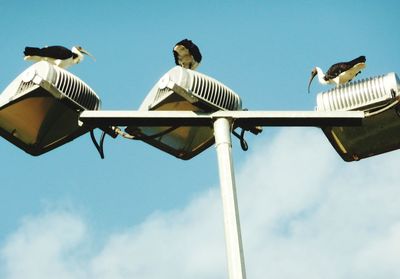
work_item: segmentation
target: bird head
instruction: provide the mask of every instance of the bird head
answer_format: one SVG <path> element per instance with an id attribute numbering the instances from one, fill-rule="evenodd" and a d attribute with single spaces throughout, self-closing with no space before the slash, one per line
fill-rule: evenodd
<path id="1" fill-rule="evenodd" d="M 73 46 L 71 50 L 71 51 L 78 56 L 74 59 L 76 59 L 78 60 L 78 64 L 82 59 L 83 61 L 84 56 L 83 56 L 84 54 L 89 56 L 95 61 L 96 61 L 95 57 L 86 50 L 80 46 Z"/>
<path id="2" fill-rule="evenodd" d="M 310 93 L 310 86 L 312 81 L 317 74 L 317 68 L 314 68 L 311 72 L 311 74 L 308 85 L 308 93 Z"/>

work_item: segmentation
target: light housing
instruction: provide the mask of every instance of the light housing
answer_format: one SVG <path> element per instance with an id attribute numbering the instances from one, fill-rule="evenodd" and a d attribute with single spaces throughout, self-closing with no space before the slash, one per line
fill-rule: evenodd
<path id="1" fill-rule="evenodd" d="M 9 85 L 0 96 L 0 135 L 28 153 L 35 156 L 40 155 L 62 145 L 87 132 L 89 128 L 78 126 L 79 113 L 85 110 L 98 110 L 100 106 L 100 99 L 92 89 L 77 77 L 65 70 L 42 60 L 28 68 L 13 81 Z"/>
<path id="2" fill-rule="evenodd" d="M 138 111 L 192 111 L 198 113 L 213 112 L 219 110 L 241 110 L 241 100 L 239 96 L 229 88 L 220 82 L 212 78 L 198 72 L 176 66 L 167 72 L 155 85 L 151 90 L 141 105 Z M 162 127 L 128 126 L 125 131 L 133 136 L 166 152 L 180 159 L 187 160 L 195 156 L 210 146 L 214 143 L 214 135 L 212 126 L 208 127 L 204 127 L 182 126 L 182 124 L 177 124 L 176 126 Z"/>
<path id="3" fill-rule="evenodd" d="M 365 111 L 365 116 L 360 127 L 327 127 L 321 128 L 339 155 L 346 161 L 354 161 L 398 149 L 400 148 L 400 131 L 399 94 L 400 84 L 398 76 L 394 73 L 388 74 L 362 80 L 339 86 L 326 92 L 319 93 L 317 96 L 317 105 L 316 109 L 319 111 L 349 111 L 354 110 Z"/>

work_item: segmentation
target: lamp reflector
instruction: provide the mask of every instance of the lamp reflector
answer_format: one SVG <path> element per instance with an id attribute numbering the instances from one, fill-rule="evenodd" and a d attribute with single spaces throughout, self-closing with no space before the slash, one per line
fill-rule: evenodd
<path id="1" fill-rule="evenodd" d="M 195 71 L 176 66 L 169 71 L 164 75 L 160 79 L 151 90 L 141 105 L 139 110 L 146 111 L 192 111 L 198 113 L 213 112 L 219 110 L 241 110 L 241 99 L 234 91 L 215 79 Z M 189 127 L 176 124 L 176 126 L 164 127 L 138 127 L 128 126 L 125 131 L 139 139 L 160 149 L 180 159 L 187 160 L 195 156 L 210 146 L 214 143 L 213 127 Z"/>
<path id="2" fill-rule="evenodd" d="M 42 60 L 28 68 L 13 81 L 9 85 L 0 96 L 0 135 L 28 153 L 35 156 L 40 155 L 57 147 L 87 132 L 87 128 L 78 126 L 79 113 L 84 110 L 98 110 L 100 106 L 100 100 L 94 91 L 86 84 L 77 77 L 63 69 Z"/>
<path id="3" fill-rule="evenodd" d="M 336 87 L 326 92 L 319 93 L 317 96 L 317 105 L 316 109 L 319 111 L 347 111 L 356 110 L 365 112 L 365 116 L 360 127 L 327 127 L 321 128 L 339 155 L 346 161 L 353 161 L 395 150 L 400 148 L 400 131 L 399 96 L 400 84 L 398 76 L 394 73 L 390 73 L 385 75 L 365 79 Z"/>

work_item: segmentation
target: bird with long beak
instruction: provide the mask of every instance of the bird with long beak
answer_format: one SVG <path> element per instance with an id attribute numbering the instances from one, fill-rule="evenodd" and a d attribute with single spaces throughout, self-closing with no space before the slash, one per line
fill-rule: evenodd
<path id="1" fill-rule="evenodd" d="M 62 46 L 48 46 L 43 48 L 31 47 L 26 47 L 24 53 L 24 60 L 32 61 L 37 62 L 42 61 L 46 61 L 50 63 L 58 66 L 65 69 L 72 65 L 80 63 L 84 58 L 84 54 L 89 56 L 95 61 L 94 56 L 80 46 L 75 46 L 71 48 L 71 50 Z"/>
<path id="2" fill-rule="evenodd" d="M 361 70 L 365 68 L 366 56 L 359 56 L 359 57 L 350 61 L 337 63 L 331 66 L 325 74 L 323 72 L 320 67 L 315 67 L 312 71 L 308 86 L 308 93 L 310 93 L 310 86 L 313 79 L 317 74 L 320 83 L 324 85 L 327 84 L 336 84 L 337 86 L 349 82 L 356 76 L 361 72 Z"/>
<path id="3" fill-rule="evenodd" d="M 188 69 L 195 70 L 201 62 L 202 56 L 198 47 L 191 40 L 185 39 L 176 44 L 173 49 L 173 53 L 176 65 L 179 65 L 184 68 Z"/>

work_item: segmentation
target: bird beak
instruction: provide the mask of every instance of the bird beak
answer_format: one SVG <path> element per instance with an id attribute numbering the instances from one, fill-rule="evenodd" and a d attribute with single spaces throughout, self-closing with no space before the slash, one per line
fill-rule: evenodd
<path id="1" fill-rule="evenodd" d="M 80 51 L 84 54 L 85 54 L 89 56 L 95 61 L 96 61 L 95 57 L 87 51 L 85 49 L 81 48 Z"/>
<path id="2" fill-rule="evenodd" d="M 308 87 L 308 93 L 310 93 L 310 86 L 313 79 L 317 74 L 317 73 L 316 69 L 313 69 L 311 73 L 311 76 L 309 80 Z"/>

